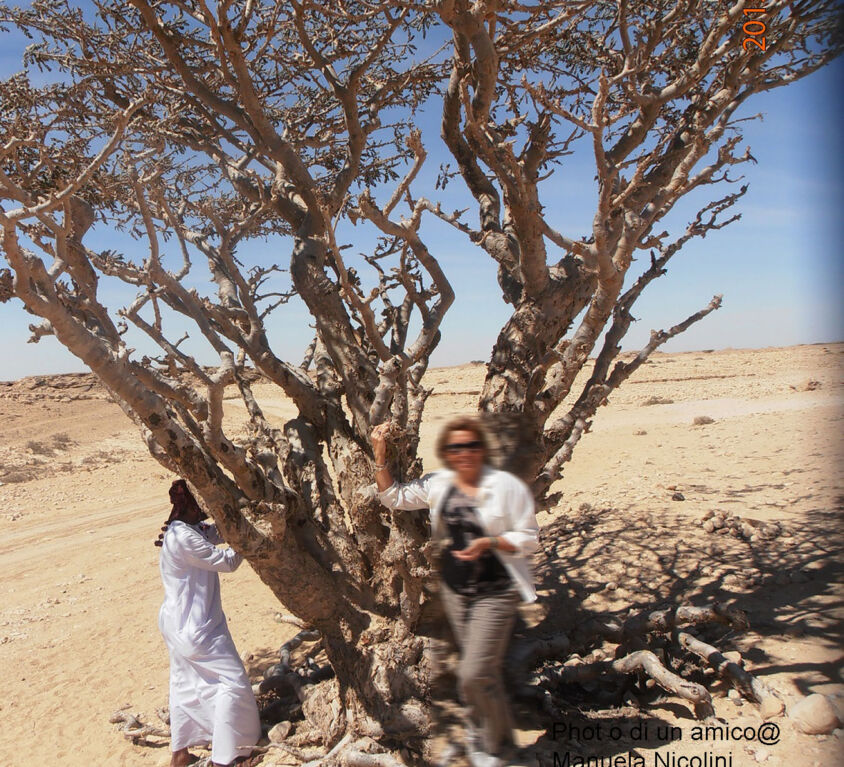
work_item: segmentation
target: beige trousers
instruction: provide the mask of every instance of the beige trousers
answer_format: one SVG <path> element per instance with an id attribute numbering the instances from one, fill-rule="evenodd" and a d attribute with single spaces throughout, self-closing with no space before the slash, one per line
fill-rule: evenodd
<path id="1" fill-rule="evenodd" d="M 457 672 L 459 696 L 464 707 L 470 741 L 477 735 L 479 749 L 489 754 L 498 754 L 504 748 L 513 743 L 512 722 L 502 678 L 502 664 L 511 636 L 520 599 L 515 589 L 489 596 L 469 597 L 456 593 L 441 582 L 440 592 L 448 619 L 460 651 L 460 659 Z"/>

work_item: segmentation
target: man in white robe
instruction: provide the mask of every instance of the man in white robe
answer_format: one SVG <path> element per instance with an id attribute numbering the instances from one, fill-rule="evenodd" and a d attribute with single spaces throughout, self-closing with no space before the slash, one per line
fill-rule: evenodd
<path id="1" fill-rule="evenodd" d="M 214 526 L 201 522 L 206 517 L 181 479 L 170 489 L 174 507 L 161 543 L 160 569 L 165 595 L 159 616 L 159 626 L 170 655 L 170 712 L 172 767 L 184 767 L 196 759 L 187 751 L 190 746 L 212 743 L 212 763 L 221 767 L 232 764 L 250 755 L 261 734 L 258 710 L 251 686 L 230 634 L 221 605 L 218 572 L 233 572 L 240 564 L 243 558 L 233 550 L 216 548 L 222 541 Z"/>

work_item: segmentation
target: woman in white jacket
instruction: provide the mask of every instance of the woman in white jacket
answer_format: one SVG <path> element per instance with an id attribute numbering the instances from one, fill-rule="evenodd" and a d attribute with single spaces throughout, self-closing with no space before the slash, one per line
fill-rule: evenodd
<path id="1" fill-rule="evenodd" d="M 371 432 L 380 502 L 392 510 L 430 508 L 432 535 L 445 543 L 441 563 L 441 597 L 460 650 L 458 674 L 459 694 L 466 710 L 467 752 L 473 767 L 496 767 L 503 763 L 499 756 L 513 745 L 512 726 L 502 679 L 501 668 L 520 601 L 533 602 L 536 598 L 529 558 L 539 545 L 534 499 L 527 485 L 512 474 L 487 467 L 488 443 L 479 420 L 466 416 L 447 423 L 437 441 L 437 454 L 449 468 L 429 474 L 418 480 L 402 484 L 395 483 L 386 463 L 386 435 L 390 424 L 379 425 Z"/>

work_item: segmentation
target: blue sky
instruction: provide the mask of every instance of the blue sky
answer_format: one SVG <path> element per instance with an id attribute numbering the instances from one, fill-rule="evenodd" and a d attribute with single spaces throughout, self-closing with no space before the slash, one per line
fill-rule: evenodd
<path id="1" fill-rule="evenodd" d="M 737 207 L 743 219 L 701 241 L 693 241 L 670 262 L 668 274 L 653 283 L 634 309 L 636 322 L 625 340 L 624 349 L 637 349 L 646 342 L 651 330 L 671 326 L 706 305 L 714 294 L 724 294 L 724 306 L 663 347 L 668 351 L 775 346 L 841 340 L 844 326 L 839 295 L 844 276 L 842 245 L 841 123 L 844 62 L 838 62 L 795 84 L 750 99 L 745 114 L 763 113 L 763 120 L 744 124 L 745 139 L 759 163 L 740 168 L 751 188 Z M 443 264 L 457 295 L 443 325 L 443 340 L 432 358 L 432 365 L 451 365 L 474 360 L 488 360 L 496 335 L 509 314 L 501 299 L 491 261 L 444 224 L 427 224 L 425 239 Z M 28 375 L 85 370 L 83 366 L 50 337 L 35 345 L 26 343 L 32 318 L 14 301 L 0 305 L 0 381 Z M 580 236 L 588 231 L 594 210 L 594 183 L 590 183 L 589 163 L 575 160 L 570 170 L 558 174 L 546 191 L 545 204 L 551 220 L 569 235 Z M 309 340 L 308 315 L 295 300 L 270 322 L 270 338 L 278 354 L 298 362 Z M 18 69 L 21 37 L 10 33 L 0 51 L 0 77 Z M 422 182 L 433 177 L 445 154 L 441 146 L 429 146 L 429 158 Z M 691 204 L 681 206 L 671 218 L 678 233 L 695 212 Z M 111 232 L 97 231 L 93 247 L 125 247 Z M 123 292 L 104 283 L 104 294 L 115 307 L 132 299 Z M 133 339 L 140 351 L 146 351 L 143 339 Z M 355 242 L 363 251 L 369 238 Z M 446 200 L 445 208 L 457 207 L 456 201 Z M 283 249 L 284 243 L 262 246 Z M 192 348 L 202 358 L 200 344 Z"/>

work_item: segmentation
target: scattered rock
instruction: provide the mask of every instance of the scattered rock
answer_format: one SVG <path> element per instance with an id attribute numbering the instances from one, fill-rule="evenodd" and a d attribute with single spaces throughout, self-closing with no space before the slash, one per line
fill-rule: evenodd
<path id="1" fill-rule="evenodd" d="M 667 404 L 671 404 L 674 402 L 672 399 L 655 396 L 651 396 L 645 400 L 641 404 L 644 406 L 649 406 Z"/>
<path id="2" fill-rule="evenodd" d="M 700 425 L 706 425 L 714 423 L 714 419 L 708 416 L 698 416 L 693 419 L 693 425 L 697 426 Z"/>
<path id="3" fill-rule="evenodd" d="M 672 496 L 672 500 L 677 501 L 683 501 L 685 500 L 685 496 L 680 492 L 675 492 Z"/>
<path id="4" fill-rule="evenodd" d="M 774 696 L 766 697 L 760 706 L 759 712 L 762 719 L 765 720 L 780 716 L 785 712 L 785 703 L 779 698 Z"/>
<path id="5" fill-rule="evenodd" d="M 708 520 L 703 523 L 703 527 L 704 531 L 710 533 L 714 532 L 715 528 L 713 522 L 710 520 Z"/>
<path id="6" fill-rule="evenodd" d="M 836 711 L 830 700 L 824 695 L 815 693 L 799 701 L 790 708 L 788 714 L 794 725 L 795 729 L 806 734 L 826 734 L 831 733 L 841 725 Z"/>
<path id="7" fill-rule="evenodd" d="M 795 386 L 793 385 L 789 387 L 795 391 L 813 391 L 821 388 L 822 386 L 821 382 L 811 378 L 806 380 Z"/>
<path id="8" fill-rule="evenodd" d="M 637 708 L 641 705 L 638 699 L 631 691 L 627 691 L 624 696 L 623 701 L 625 705 L 630 706 Z"/>
<path id="9" fill-rule="evenodd" d="M 715 514 L 716 513 L 712 510 L 708 510 L 710 511 L 705 512 L 702 518 L 704 521 L 707 520 L 711 519 Z"/>
<path id="10" fill-rule="evenodd" d="M 728 659 L 730 662 L 738 664 L 743 666 L 743 659 L 741 653 L 737 651 L 728 651 L 723 653 L 724 657 Z"/>
<path id="11" fill-rule="evenodd" d="M 281 722 L 280 722 L 271 728 L 268 733 L 268 737 L 271 742 L 279 743 L 284 741 L 290 733 L 292 727 L 292 723 L 286 720 Z"/>
<path id="12" fill-rule="evenodd" d="M 761 748 L 755 752 L 754 757 L 756 762 L 761 763 L 766 761 L 770 757 L 770 753 L 767 749 Z"/>

